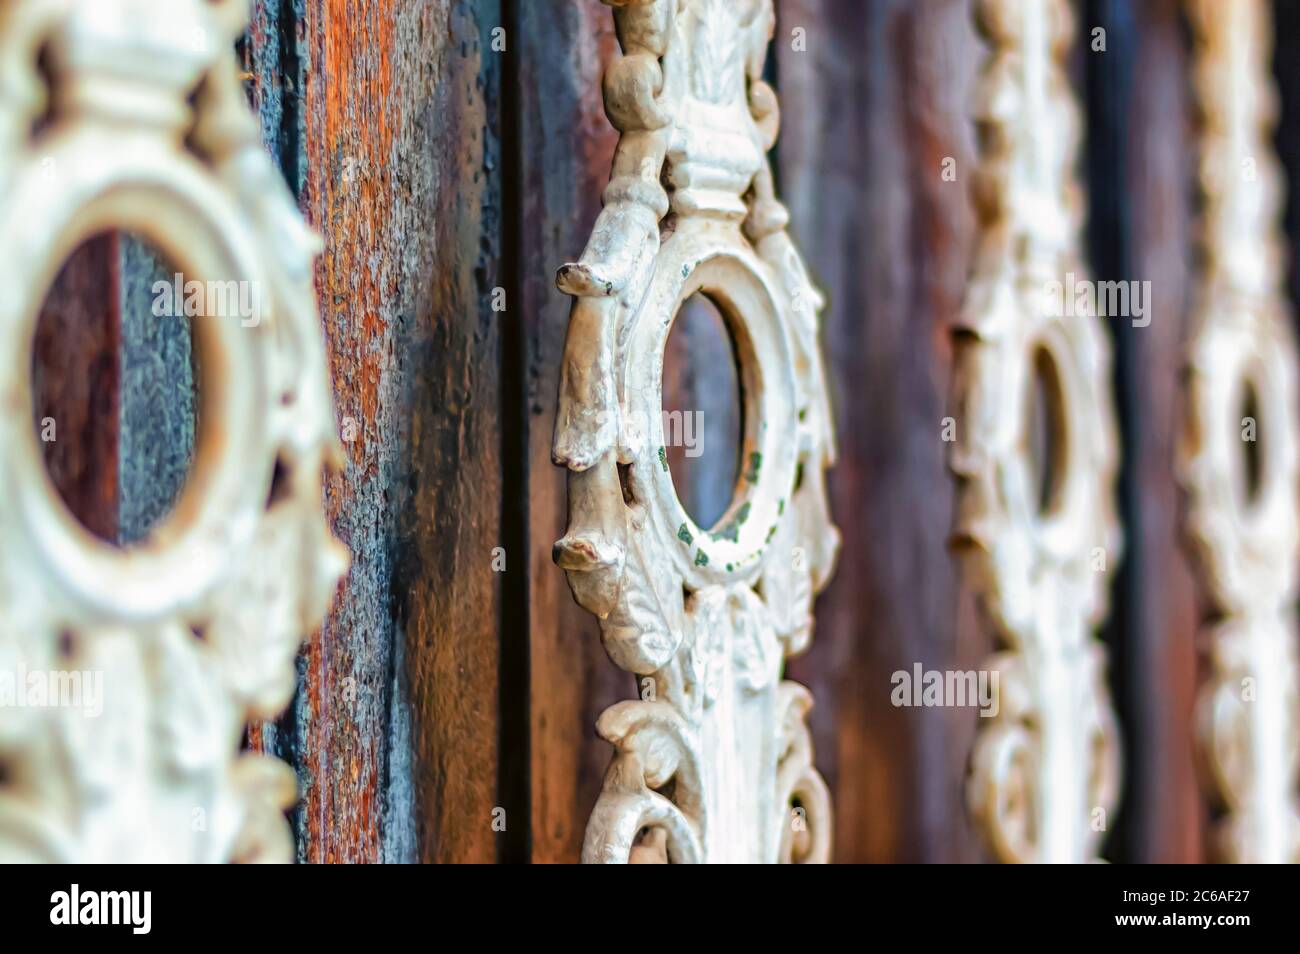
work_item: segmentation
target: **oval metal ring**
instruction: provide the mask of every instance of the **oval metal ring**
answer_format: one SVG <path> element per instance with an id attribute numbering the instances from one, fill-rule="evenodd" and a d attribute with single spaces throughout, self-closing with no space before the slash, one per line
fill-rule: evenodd
<path id="1" fill-rule="evenodd" d="M 45 470 L 32 428 L 31 349 L 41 300 L 62 263 L 82 241 L 111 228 L 130 229 L 150 239 L 189 274 L 212 280 L 248 280 L 269 289 L 254 258 L 240 250 L 257 247 L 229 205 L 199 168 L 171 157 L 100 153 L 93 164 L 77 160 L 96 144 L 69 140 L 47 151 L 59 171 L 55 183 L 35 164 L 17 181 L 8 220 L 0 225 L 6 244 L 0 259 L 10 274 L 9 294 L 0 299 L 0 368 L 8 369 L 11 446 L 23 448 L 6 459 L 24 530 L 47 563 L 48 576 L 90 611 L 111 613 L 122 621 L 147 620 L 193 604 L 217 582 L 253 538 L 273 471 L 273 455 L 265 429 L 266 405 L 260 336 L 270 333 L 268 326 L 247 327 L 235 318 L 202 318 L 196 330 L 205 370 L 195 461 L 188 481 L 172 514 L 142 544 L 123 551 L 91 535 L 65 507 Z"/>
<path id="2" fill-rule="evenodd" d="M 797 389 L 792 347 L 772 282 L 763 265 L 736 236 L 709 228 L 683 228 L 663 245 L 645 302 L 637 317 L 626 354 L 654 355 L 654 361 L 625 364 L 625 403 L 632 417 L 644 427 L 634 467 L 639 467 L 651 493 L 651 524 L 690 588 L 752 579 L 761 568 L 768 544 L 794 491 L 798 447 L 790 435 L 797 433 Z M 700 528 L 679 500 L 667 463 L 662 420 L 663 351 L 681 304 L 698 292 L 710 297 L 723 313 L 734 337 L 741 381 L 744 427 L 740 472 L 731 504 L 713 528 Z"/>

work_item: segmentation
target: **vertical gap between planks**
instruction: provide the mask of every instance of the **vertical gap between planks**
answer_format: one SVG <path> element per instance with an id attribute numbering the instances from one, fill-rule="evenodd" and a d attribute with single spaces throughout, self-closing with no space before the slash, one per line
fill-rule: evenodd
<path id="1" fill-rule="evenodd" d="M 529 459 L 526 367 L 526 324 L 522 315 L 512 316 L 511 306 L 526 301 L 520 270 L 522 201 L 521 193 L 523 126 L 520 113 L 520 51 L 510 46 L 502 58 L 500 117 L 502 166 L 502 218 L 501 265 L 508 302 L 501 331 L 501 459 L 502 463 L 501 542 L 507 557 L 507 572 L 502 575 L 499 661 L 498 800 L 506 815 L 507 827 L 498 840 L 497 862 L 524 863 L 531 858 L 530 697 L 529 545 L 528 532 Z M 523 34 L 518 0 L 501 0 L 501 18 L 509 41 Z"/>
<path id="2" fill-rule="evenodd" d="M 1088 0 L 1075 40 L 1083 58 L 1085 162 L 1087 193 L 1087 249 L 1094 281 L 1121 280 L 1131 275 L 1124 149 L 1127 139 L 1122 128 L 1131 100 L 1130 68 L 1136 27 L 1126 0 Z M 1101 632 L 1109 650 L 1110 687 L 1119 722 L 1122 743 L 1124 788 L 1114 819 L 1107 819 L 1111 832 L 1103 841 L 1103 854 L 1113 862 L 1129 862 L 1132 850 L 1129 816 L 1137 803 L 1130 796 L 1143 782 L 1132 729 L 1140 717 L 1135 708 L 1141 680 L 1135 668 L 1143 656 L 1139 630 L 1141 590 L 1142 542 L 1137 514 L 1136 446 L 1138 431 L 1133 416 L 1141 411 L 1134 388 L 1135 359 L 1131 325 L 1113 317 L 1104 320 L 1113 344 L 1112 382 L 1120 441 L 1120 467 L 1117 491 L 1121 523 L 1125 529 L 1124 556 L 1113 577 L 1110 612 Z M 1091 51 L 1092 29 L 1104 28 L 1107 45 L 1105 54 Z"/>

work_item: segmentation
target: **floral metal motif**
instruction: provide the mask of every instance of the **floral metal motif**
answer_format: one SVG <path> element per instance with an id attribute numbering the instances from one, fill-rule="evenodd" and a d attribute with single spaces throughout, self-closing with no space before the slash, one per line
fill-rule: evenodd
<path id="1" fill-rule="evenodd" d="M 1213 793 L 1227 808 L 1216 837 L 1220 855 L 1231 862 L 1300 862 L 1300 814 L 1296 790 L 1300 743 L 1300 707 L 1297 700 L 1296 608 L 1298 507 L 1296 347 L 1282 283 L 1281 176 L 1269 134 L 1276 117 L 1276 96 L 1270 82 L 1271 14 L 1262 0 L 1203 0 L 1190 5 L 1195 42 L 1194 81 L 1201 114 L 1199 182 L 1204 198 L 1201 281 L 1195 328 L 1188 351 L 1188 422 L 1180 466 L 1188 492 L 1187 528 L 1215 604 L 1216 618 L 1209 626 L 1212 674 L 1199 699 L 1198 719 L 1202 761 Z"/>
<path id="2" fill-rule="evenodd" d="M 0 706 L 0 859 L 8 861 L 289 861 L 293 848 L 283 809 L 294 800 L 294 773 L 272 757 L 239 751 L 247 721 L 276 716 L 294 692 L 294 657 L 303 634 L 318 625 L 348 560 L 322 513 L 322 469 L 340 459 L 311 266 L 319 248 L 260 143 L 258 125 L 248 111 L 232 51 L 247 16 L 246 0 L 0 0 L 0 377 L 11 412 L 0 418 L 5 453 L 0 477 L 0 675 L 102 676 L 102 712 L 57 705 Z M 45 471 L 32 423 L 31 348 L 40 305 L 63 260 L 86 239 L 114 228 L 143 235 L 192 275 L 215 281 L 246 281 L 263 290 L 270 307 L 256 324 L 213 316 L 194 325 L 203 367 L 200 426 L 193 473 L 174 512 L 142 543 L 122 550 L 91 535 L 64 506 Z"/>
<path id="3" fill-rule="evenodd" d="M 606 0 L 613 6 L 624 56 L 611 63 L 603 84 L 608 115 L 621 134 L 603 211 L 582 259 L 559 270 L 558 286 L 573 297 L 554 444 L 555 462 L 569 469 L 570 526 L 554 550 L 578 602 L 600 619 L 603 644 L 616 665 L 640 677 L 641 699 L 615 704 L 600 717 L 598 730 L 617 750 L 586 832 L 584 862 L 822 862 L 829 855 L 830 819 L 827 789 L 812 764 L 812 746 L 804 718 L 812 699 L 803 687 L 781 680 L 783 661 L 811 641 L 813 594 L 831 574 L 839 539 L 829 517 L 823 476 L 834 455 L 829 405 L 817 340 L 820 300 L 790 239 L 765 154 L 776 140 L 779 107 L 761 72 L 775 22 L 771 0 Z M 680 305 L 697 292 L 710 296 L 727 319 L 736 343 L 744 396 L 743 470 L 730 508 L 714 528 L 699 528 L 678 500 L 667 465 L 661 413 L 664 346 Z"/>
<path id="4" fill-rule="evenodd" d="M 1108 387 L 1110 360 L 1105 330 L 1089 309 L 1049 307 L 1068 276 L 1084 274 L 1080 253 L 1080 191 L 1075 179 L 1080 116 L 1062 64 L 1074 32 L 1066 0 L 983 0 L 977 4 L 977 20 L 992 47 L 976 96 L 982 148 L 973 193 L 980 225 L 977 257 L 956 339 L 957 440 L 949 463 L 959 482 L 956 547 L 1005 648 L 985 665 L 1001 672 L 999 712 L 977 735 L 967 793 L 972 813 L 998 859 L 1016 862 L 1093 860 L 1117 796 L 1119 769 L 1117 733 L 1105 682 L 1105 653 L 1090 631 L 1105 616 L 1107 577 L 1119 555 L 1122 539 L 1113 504 L 1117 443 Z M 1032 438 L 1036 386 L 1041 382 L 1050 406 L 1042 409 L 1058 450 L 1049 461 L 1036 462 Z M 1040 492 L 1040 469 L 1048 469 L 1049 494 Z"/>

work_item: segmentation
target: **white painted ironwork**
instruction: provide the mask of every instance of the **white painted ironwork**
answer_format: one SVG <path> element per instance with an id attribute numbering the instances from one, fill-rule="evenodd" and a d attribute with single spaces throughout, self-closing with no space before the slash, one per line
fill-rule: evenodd
<path id="1" fill-rule="evenodd" d="M 973 193 L 980 224 L 977 257 L 956 339 L 957 438 L 950 464 L 960 484 L 955 542 L 1004 648 L 985 665 L 1001 672 L 999 713 L 979 728 L 967 795 L 973 815 L 998 859 L 1019 862 L 1079 862 L 1095 858 L 1117 796 L 1119 768 L 1117 731 L 1105 684 L 1105 652 L 1091 631 L 1106 615 L 1107 582 L 1123 542 L 1113 502 L 1117 454 L 1107 338 L 1099 318 L 1074 292 L 1086 275 L 1080 250 L 1081 191 L 1077 181 L 1079 113 L 1063 64 L 1075 29 L 1066 0 L 983 0 L 976 5 L 979 24 L 992 47 L 976 95 L 982 147 Z M 1034 452 L 1035 412 L 1044 416 L 1050 439 L 1040 454 Z"/>
<path id="2" fill-rule="evenodd" d="M 1219 856 L 1234 862 L 1300 862 L 1300 815 L 1296 795 L 1297 763 L 1300 758 L 1300 707 L 1297 700 L 1296 606 L 1298 507 L 1296 348 L 1283 285 L 1283 246 L 1280 231 L 1282 177 L 1271 142 L 1277 99 L 1270 78 L 1271 12 L 1263 0 L 1204 0 L 1190 4 L 1195 43 L 1194 86 L 1201 112 L 1199 179 L 1204 201 L 1199 299 L 1188 354 L 1188 425 L 1181 451 L 1181 468 L 1188 491 L 1187 527 L 1218 614 L 1208 628 L 1213 673 L 1198 702 L 1198 735 L 1210 791 L 1227 809 L 1216 836 Z"/>
<path id="3" fill-rule="evenodd" d="M 283 811 L 294 799 L 294 773 L 270 756 L 239 752 L 246 723 L 280 713 L 295 688 L 294 658 L 302 636 L 319 624 L 347 562 L 322 513 L 322 468 L 339 458 L 322 335 L 314 297 L 312 263 L 319 249 L 262 146 L 243 94 L 232 51 L 248 11 L 245 0 L 1 0 L 0 5 L 0 380 L 10 413 L 0 416 L 0 674 L 18 694 L 0 706 L 0 859 L 51 861 L 289 861 L 293 847 Z M 193 325 L 202 363 L 200 427 L 192 475 L 172 515 L 139 545 L 120 549 L 91 535 L 64 506 L 46 473 L 33 427 L 31 349 L 41 303 L 62 263 L 85 239 L 114 228 L 144 236 L 193 278 L 252 283 L 269 308 L 255 317 L 207 316 Z"/>
<path id="4" fill-rule="evenodd" d="M 602 640 L 614 663 L 638 676 L 642 698 L 617 704 L 601 715 L 597 729 L 617 750 L 586 832 L 584 861 L 761 862 L 827 860 L 831 835 L 828 791 L 815 769 L 804 715 L 812 701 L 807 689 L 781 679 L 784 658 L 809 645 L 813 595 L 831 573 L 839 537 L 829 521 L 823 474 L 833 457 L 832 427 L 818 344 L 819 298 L 785 229 L 788 213 L 777 199 L 765 154 L 777 139 L 778 101 L 760 75 L 775 22 L 771 0 L 611 0 L 623 51 L 605 75 L 606 110 L 621 135 L 603 210 L 581 261 L 560 269 L 558 286 L 573 297 L 553 455 L 569 471 L 570 526 L 554 550 L 578 601 L 600 619 Z M 667 463 L 661 411 L 664 346 L 678 310 L 697 291 L 713 299 L 736 340 L 744 398 L 743 468 L 731 505 L 715 527 L 698 527 L 677 498 Z"/>

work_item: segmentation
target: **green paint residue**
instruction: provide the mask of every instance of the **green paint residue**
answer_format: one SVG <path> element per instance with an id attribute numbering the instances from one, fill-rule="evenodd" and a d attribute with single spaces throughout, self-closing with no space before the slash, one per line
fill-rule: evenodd
<path id="1" fill-rule="evenodd" d="M 798 420 L 801 422 L 805 421 L 807 416 L 807 408 L 801 408 L 798 413 Z"/>
<path id="2" fill-rule="evenodd" d="M 665 446 L 658 449 L 658 457 L 662 468 L 665 473 L 669 472 L 669 465 L 667 459 Z"/>
<path id="3" fill-rule="evenodd" d="M 778 511 L 778 515 L 783 515 L 785 507 L 785 501 L 783 498 L 779 500 Z"/>
<path id="4" fill-rule="evenodd" d="M 762 454 L 759 452 L 753 452 L 749 454 L 748 463 L 748 468 L 744 475 L 744 479 L 752 484 L 757 484 L 762 463 Z"/>
<path id="5" fill-rule="evenodd" d="M 727 565 L 726 563 L 726 568 L 727 572 L 732 572 L 734 568 L 733 564 L 729 563 Z"/>
<path id="6" fill-rule="evenodd" d="M 778 530 L 778 525 L 774 524 L 769 530 L 765 540 L 766 543 L 770 543 L 774 537 Z"/>
<path id="7" fill-rule="evenodd" d="M 709 559 L 706 553 L 702 549 L 698 551 L 694 562 L 696 566 L 707 566 L 709 562 Z"/>
<path id="8" fill-rule="evenodd" d="M 733 542 L 738 542 L 739 531 L 741 526 L 747 519 L 751 511 L 751 504 L 747 501 L 737 511 L 734 517 L 717 531 L 710 535 L 716 541 L 727 540 Z"/>
<path id="9" fill-rule="evenodd" d="M 676 536 L 683 542 L 689 545 L 693 543 L 693 536 L 689 529 L 687 524 L 684 521 L 679 528 Z"/>
<path id="10" fill-rule="evenodd" d="M 690 264 L 684 264 L 682 268 L 682 277 L 684 278 L 688 276 L 690 272 Z"/>

